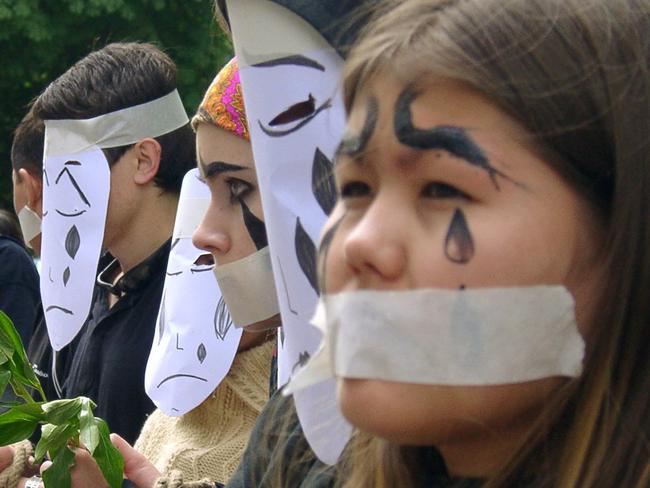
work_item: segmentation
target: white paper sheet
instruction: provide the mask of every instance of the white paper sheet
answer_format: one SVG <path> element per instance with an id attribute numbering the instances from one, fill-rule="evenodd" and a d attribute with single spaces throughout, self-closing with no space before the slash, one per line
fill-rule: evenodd
<path id="1" fill-rule="evenodd" d="M 234 327 L 224 303 L 213 272 L 213 265 L 195 264 L 196 260 L 206 252 L 193 246 L 189 227 L 197 228 L 210 202 L 210 193 L 206 184 L 199 180 L 198 169 L 193 169 L 184 176 L 175 226 L 173 246 L 170 254 L 156 331 L 145 374 L 145 390 L 159 409 L 171 416 L 180 416 L 202 403 L 216 388 L 231 368 L 243 330 Z"/>
<path id="2" fill-rule="evenodd" d="M 266 0 L 229 0 L 227 4 L 237 56 L 240 60 L 241 78 L 271 252 L 272 263 L 281 311 L 284 341 L 280 343 L 278 384 L 284 384 L 292 373 L 297 371 L 317 349 L 322 334 L 308 324 L 317 302 L 315 258 L 319 235 L 326 218 L 326 211 L 334 195 L 326 193 L 327 184 L 319 184 L 316 191 L 311 187 L 314 180 L 325 183 L 334 153 L 344 129 L 344 112 L 338 85 L 342 59 L 314 28 L 290 11 Z M 347 442 L 351 429 L 335 407 L 334 382 L 328 382 L 300 392 L 294 396 L 298 415 L 304 432 L 313 450 L 322 461 L 333 465 Z M 312 101 L 314 109 L 313 114 L 286 124 L 272 124 L 272 120 L 295 104 Z M 309 59 L 312 66 L 280 65 L 256 68 L 253 64 L 292 55 L 302 55 Z"/>

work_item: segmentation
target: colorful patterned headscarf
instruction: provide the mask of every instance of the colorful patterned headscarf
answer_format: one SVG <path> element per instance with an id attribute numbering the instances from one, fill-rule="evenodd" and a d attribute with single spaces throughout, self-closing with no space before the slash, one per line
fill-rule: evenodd
<path id="1" fill-rule="evenodd" d="M 232 58 L 220 71 L 216 76 L 207 91 L 192 121 L 192 126 L 195 130 L 199 123 L 209 123 L 226 130 L 246 140 L 250 140 L 239 73 L 238 66 L 236 58 Z"/>

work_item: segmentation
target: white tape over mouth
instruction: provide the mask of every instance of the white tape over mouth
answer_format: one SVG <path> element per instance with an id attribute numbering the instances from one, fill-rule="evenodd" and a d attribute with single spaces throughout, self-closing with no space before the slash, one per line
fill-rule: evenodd
<path id="1" fill-rule="evenodd" d="M 220 289 L 231 317 L 236 327 L 243 327 L 257 323 L 279 314 L 279 308 L 268 246 L 240 260 L 220 266 L 215 266 L 214 271 Z"/>
<path id="2" fill-rule="evenodd" d="M 18 212 L 18 217 L 23 238 L 26 246 L 32 249 L 31 241 L 39 235 L 41 234 L 41 219 L 38 214 L 26 205 Z"/>
<path id="3" fill-rule="evenodd" d="M 459 290 L 429 289 L 396 292 L 378 291 L 357 291 L 325 296 L 321 301 L 312 323 L 325 333 L 320 349 L 303 370 L 294 377 L 286 390 L 288 394 L 332 377 L 371 379 L 421 384 L 470 386 L 512 384 L 556 376 L 576 377 L 581 374 L 585 345 L 576 325 L 574 299 L 564 286 L 534 286 L 513 288 L 483 288 Z"/>

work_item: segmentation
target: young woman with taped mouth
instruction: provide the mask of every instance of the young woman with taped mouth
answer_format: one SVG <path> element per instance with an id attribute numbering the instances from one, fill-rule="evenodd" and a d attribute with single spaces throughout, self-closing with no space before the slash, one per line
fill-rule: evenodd
<path id="1" fill-rule="evenodd" d="M 649 309 L 650 264 L 647 222 L 650 205 L 650 162 L 645 146 L 650 127 L 650 53 L 645 34 L 650 27 L 650 4 L 626 0 L 463 0 L 405 0 L 380 9 L 346 62 L 344 89 L 349 118 L 335 166 L 339 199 L 321 239 L 320 268 L 324 296 L 313 322 L 325 332 L 321 350 L 288 385 L 291 392 L 333 376 L 337 378 L 339 408 L 356 430 L 337 465 L 330 468 L 305 459 L 303 438 L 289 398 L 272 400 L 260 417 L 239 470 L 229 486 L 487 486 L 640 487 L 650 485 Z"/>
<path id="2" fill-rule="evenodd" d="M 219 73 L 209 88 L 192 122 L 197 135 L 198 173 L 188 173 L 184 180 L 165 286 L 165 295 L 147 371 L 147 392 L 159 408 L 148 419 L 133 448 L 115 434 L 111 438 L 124 456 L 126 486 L 149 487 L 219 487 L 226 483 L 237 466 L 255 421 L 274 388 L 272 367 L 276 330 L 280 323 L 269 261 L 264 224 L 236 59 L 232 59 Z M 224 313 L 223 299 L 216 305 L 210 302 L 209 324 L 198 324 L 200 313 L 193 318 L 184 314 L 183 305 L 194 307 L 193 295 L 201 294 L 201 286 L 192 285 L 192 280 L 215 279 L 206 272 L 213 264 L 219 288 L 229 313 Z M 106 485 L 93 460 L 80 451 L 72 471 L 73 487 L 98 487 Z M 193 286 L 188 295 L 180 298 L 176 280 L 185 280 L 180 288 Z M 210 381 L 219 368 L 223 371 L 220 381 Z M 206 193 L 209 187 L 209 203 L 200 199 L 201 192 Z M 193 242 L 203 255 L 188 242 L 193 230 Z M 196 325 L 208 330 L 198 331 Z M 196 188 L 188 192 L 188 185 Z"/>

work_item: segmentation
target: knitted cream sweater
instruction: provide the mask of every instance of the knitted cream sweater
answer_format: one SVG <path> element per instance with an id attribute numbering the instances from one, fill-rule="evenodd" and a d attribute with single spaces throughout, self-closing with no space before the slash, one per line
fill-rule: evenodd
<path id="1" fill-rule="evenodd" d="M 196 481 L 207 478 L 225 485 L 239 464 L 255 421 L 269 397 L 269 381 L 273 342 L 267 343 L 237 354 L 228 374 L 212 394 L 199 406 L 180 417 L 168 417 L 158 409 L 150 415 L 135 446 L 165 476 L 171 476 L 171 470 L 182 472 L 184 482 Z"/>

